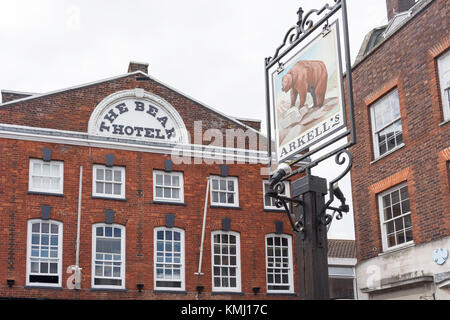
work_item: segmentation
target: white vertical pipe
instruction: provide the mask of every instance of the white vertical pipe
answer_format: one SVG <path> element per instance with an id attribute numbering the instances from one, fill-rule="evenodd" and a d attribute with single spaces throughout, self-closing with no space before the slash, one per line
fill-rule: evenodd
<path id="1" fill-rule="evenodd" d="M 209 193 L 210 180 L 208 176 L 207 181 L 207 185 L 205 198 L 204 213 L 203 217 L 202 234 L 201 239 L 200 254 L 199 261 L 198 272 L 194 274 L 197 275 L 203 275 L 203 273 L 201 271 L 202 262 L 203 250 L 204 240 L 206 223 L 207 209 L 207 208 Z"/>
<path id="2" fill-rule="evenodd" d="M 80 231 L 81 211 L 81 206 L 82 186 L 82 182 L 83 168 L 84 167 L 80 166 L 80 174 L 79 187 L 78 206 L 78 210 L 77 215 L 78 213 L 77 222 L 77 229 L 76 248 L 76 267 L 79 267 L 80 239 Z"/>

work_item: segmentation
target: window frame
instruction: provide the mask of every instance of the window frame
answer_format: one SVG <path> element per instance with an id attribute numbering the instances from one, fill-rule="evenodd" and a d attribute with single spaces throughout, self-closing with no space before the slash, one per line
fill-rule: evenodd
<path id="1" fill-rule="evenodd" d="M 439 93 L 441 98 L 443 117 L 444 122 L 449 121 L 450 119 L 450 80 L 444 85 L 444 76 L 446 73 L 450 73 L 450 70 L 446 70 L 446 72 L 442 71 L 442 65 L 444 60 L 450 60 L 450 50 L 439 56 L 436 60 L 437 70 L 439 82 Z M 450 65 L 450 61 L 448 62 Z"/>
<path id="2" fill-rule="evenodd" d="M 210 205 L 214 207 L 239 207 L 239 181 L 238 177 L 233 177 L 229 176 L 227 177 L 223 177 L 215 175 L 211 175 L 210 178 Z M 234 203 L 231 204 L 227 202 L 228 203 L 214 202 L 213 199 L 213 192 L 232 193 L 234 194 Z M 233 181 L 234 185 L 234 191 L 222 190 L 213 190 L 213 181 L 214 179 L 223 180 L 225 180 L 228 186 L 228 181 Z"/>
<path id="3" fill-rule="evenodd" d="M 185 272 L 186 265 L 185 262 L 185 231 L 182 229 L 173 227 L 171 228 L 162 226 L 154 228 L 154 241 L 153 269 L 154 279 L 153 283 L 154 287 L 154 290 L 172 291 L 176 292 L 181 291 L 185 291 L 185 283 L 186 285 Z M 166 231 L 179 232 L 180 234 L 180 262 L 181 266 L 180 273 L 180 282 L 181 284 L 179 288 L 161 286 L 157 286 L 157 281 L 169 281 L 174 279 L 164 279 L 162 280 L 157 278 L 157 264 L 161 264 L 157 262 L 157 256 L 158 252 L 162 252 L 157 250 L 157 235 L 158 231 L 162 231 L 165 233 Z M 174 262 L 170 263 L 163 261 L 162 264 L 176 264 Z M 166 252 L 164 246 L 164 253 Z M 166 256 L 164 254 L 164 261 Z M 172 239 L 172 245 L 173 243 L 173 237 Z M 173 249 L 171 253 L 174 253 Z"/>
<path id="4" fill-rule="evenodd" d="M 371 123 L 371 131 L 373 144 L 374 158 L 375 160 L 383 157 L 393 152 L 398 149 L 404 145 L 404 139 L 403 124 L 401 112 L 400 99 L 400 93 L 397 87 L 391 90 L 378 99 L 369 106 L 370 117 Z M 381 106 L 385 101 L 389 100 L 389 99 L 393 94 L 397 93 L 398 110 L 399 116 L 396 118 L 385 124 L 381 128 L 377 128 L 376 121 L 375 110 L 377 106 Z M 381 132 L 394 125 L 399 121 L 400 121 L 401 128 L 402 142 L 396 145 L 394 148 L 387 150 L 382 154 L 380 154 L 380 147 L 378 135 Z"/>
<path id="5" fill-rule="evenodd" d="M 93 165 L 92 176 L 92 196 L 94 197 L 114 199 L 126 199 L 125 197 L 126 169 L 126 168 L 122 166 L 116 166 L 108 167 L 105 165 L 99 164 L 95 164 Z M 110 194 L 102 193 L 97 193 L 96 188 L 97 179 L 96 175 L 97 169 L 101 169 L 105 170 L 109 169 L 114 171 L 115 170 L 120 170 L 121 172 L 121 194 L 119 195 Z M 101 182 L 105 183 L 106 179 Z M 112 183 L 114 183 L 114 180 L 112 180 Z"/>
<path id="6" fill-rule="evenodd" d="M 211 232 L 211 278 L 212 292 L 242 292 L 241 273 L 241 252 L 240 237 L 240 233 L 233 231 L 229 231 L 218 230 Z M 214 238 L 215 235 L 231 235 L 236 237 L 236 287 L 228 287 L 216 286 L 214 282 L 214 267 L 217 265 L 214 262 L 214 247 L 215 243 Z M 219 266 L 218 264 L 217 266 L 221 268 L 222 264 Z M 223 253 L 220 253 L 221 258 Z M 228 280 L 230 277 L 228 274 Z M 228 271 L 230 268 L 228 266 Z M 222 275 L 219 276 L 222 278 Z M 222 237 L 219 238 L 222 239 Z M 219 243 L 222 244 L 222 242 Z"/>
<path id="7" fill-rule="evenodd" d="M 266 287 L 267 293 L 294 293 L 294 279 L 293 272 L 294 274 L 293 261 L 293 253 L 292 240 L 292 236 L 287 234 L 278 234 L 272 233 L 265 235 L 265 248 L 266 280 Z M 268 274 L 269 265 L 268 247 L 267 242 L 268 238 L 274 238 L 278 237 L 281 239 L 287 239 L 288 261 L 288 280 L 289 290 L 281 290 L 269 289 L 269 279 L 268 281 L 269 273 Z M 285 269 L 287 268 L 275 267 L 270 267 L 273 269 Z"/>
<path id="8" fill-rule="evenodd" d="M 411 205 L 409 191 L 409 187 L 407 182 L 403 182 L 386 190 L 382 192 L 377 195 L 381 233 L 382 238 L 382 242 L 383 252 L 388 252 L 403 248 L 414 244 L 414 238 L 410 241 L 406 241 L 402 244 L 398 244 L 389 247 L 388 241 L 387 222 L 394 221 L 398 219 L 403 218 L 408 215 L 410 216 L 411 226 L 407 228 L 403 224 L 403 232 L 406 232 L 406 229 L 409 229 L 413 232 L 412 218 Z M 408 199 L 410 208 L 408 213 L 404 214 L 403 212 L 398 216 L 390 219 L 386 221 L 384 217 L 384 212 L 383 197 L 396 191 L 398 191 L 401 197 L 401 190 L 404 186 L 408 187 Z M 400 201 L 400 208 L 402 202 L 399 197 Z M 392 201 L 389 206 L 392 207 Z M 397 231 L 394 231 L 396 236 Z M 403 209 L 400 210 L 403 211 Z"/>
<path id="9" fill-rule="evenodd" d="M 34 219 L 30 219 L 27 223 L 27 230 L 26 269 L 26 286 L 35 287 L 62 287 L 62 274 L 63 254 L 62 256 L 63 248 L 63 223 L 59 221 L 52 220 Z M 32 282 L 30 282 L 31 268 L 32 239 L 32 224 L 40 222 L 41 226 L 43 222 L 44 223 L 54 224 L 58 225 L 58 257 L 53 259 L 58 259 L 57 273 L 58 277 L 58 283 Z M 35 258 L 39 261 L 46 258 Z M 51 244 L 49 237 L 49 253 Z M 39 232 L 40 236 L 43 233 Z"/>
<path id="10" fill-rule="evenodd" d="M 118 224 L 97 223 L 92 225 L 92 246 L 91 269 L 91 288 L 96 289 L 125 289 L 126 271 L 126 227 L 122 225 Z M 114 285 L 103 285 L 95 284 L 95 280 L 97 276 L 95 275 L 96 263 L 95 263 L 97 251 L 96 250 L 96 242 L 97 238 L 96 231 L 97 227 L 106 227 L 119 228 L 121 231 L 121 265 L 120 276 L 121 284 L 120 286 Z M 112 278 L 119 279 L 119 277 L 110 277 Z"/>
<path id="11" fill-rule="evenodd" d="M 177 172 L 173 171 L 171 172 L 167 172 L 163 170 L 153 170 L 153 200 L 156 201 L 160 202 L 177 203 L 184 203 L 184 173 L 182 172 Z M 178 176 L 179 178 L 180 183 L 179 187 L 168 186 L 162 185 L 157 185 L 156 180 L 156 175 L 158 174 L 162 174 L 163 176 L 163 183 L 164 181 L 164 175 L 168 175 L 172 177 L 174 176 Z M 157 187 L 168 188 L 175 189 L 175 188 L 179 189 L 179 199 L 172 198 L 158 197 L 156 194 L 156 189 Z M 164 190 L 163 193 L 164 195 Z"/>
<path id="12" fill-rule="evenodd" d="M 266 184 L 269 184 L 269 180 L 263 180 L 263 198 L 264 210 L 277 211 L 285 211 L 284 207 L 280 208 L 278 208 L 275 206 L 266 206 L 266 195 L 265 197 L 266 189 Z M 279 195 L 283 195 L 289 197 L 290 197 L 290 185 L 289 181 L 283 181 L 283 182 L 285 186 L 285 193 Z M 275 200 L 274 198 L 270 198 L 272 204 Z"/>
<path id="13" fill-rule="evenodd" d="M 29 172 L 28 187 L 28 191 L 31 192 L 50 194 L 54 194 L 63 195 L 64 187 L 64 161 L 53 160 L 49 161 L 44 161 L 43 159 L 31 158 L 29 160 Z M 58 190 L 54 191 L 46 189 L 38 188 L 34 188 L 32 183 L 34 163 L 38 163 L 42 166 L 44 164 L 59 164 L 59 174 L 60 184 Z"/>

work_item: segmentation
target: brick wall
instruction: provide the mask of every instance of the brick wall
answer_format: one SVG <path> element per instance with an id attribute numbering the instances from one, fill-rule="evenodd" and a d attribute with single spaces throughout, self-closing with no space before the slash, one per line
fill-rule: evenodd
<path id="1" fill-rule="evenodd" d="M 446 151 L 450 144 L 450 123 L 443 123 L 442 105 L 440 99 L 436 62 L 436 58 L 448 50 L 450 43 L 447 25 L 442 21 L 448 21 L 449 15 L 446 0 L 435 0 L 353 69 L 353 77 L 358 144 L 351 149 L 354 159 L 352 177 L 353 199 L 355 218 L 355 226 L 358 260 L 364 260 L 375 256 L 382 252 L 382 244 L 378 209 L 377 194 L 397 184 L 407 181 L 409 187 L 414 243 L 418 244 L 442 238 L 450 234 L 449 224 L 450 200 L 446 167 Z M 394 88 L 398 88 L 404 142 L 405 146 L 376 161 L 374 157 L 369 106 Z"/>
<path id="2" fill-rule="evenodd" d="M 164 169 L 164 160 L 171 158 L 165 155 L 45 143 L 7 139 L 0 139 L 0 168 L 2 172 L 0 184 L 0 273 L 0 297 L 34 297 L 84 299 L 196 299 L 196 286 L 201 285 L 205 288 L 200 298 L 211 299 L 266 299 L 265 234 L 275 233 L 275 221 L 283 221 L 284 233 L 293 234 L 285 213 L 263 212 L 263 178 L 260 174 L 261 165 L 238 164 L 229 166 L 229 175 L 239 177 L 239 209 L 208 208 L 202 268 L 204 275 L 199 277 L 193 274 L 197 272 L 207 177 L 212 174 L 220 175 L 220 165 L 174 165 L 172 170 L 184 172 L 184 188 L 185 206 L 153 204 L 153 169 Z M 40 205 L 51 205 L 51 219 L 63 222 L 63 244 L 62 289 L 36 289 L 24 288 L 26 281 L 26 262 L 27 220 L 41 217 Z M 114 209 L 114 222 L 126 226 L 126 292 L 91 291 L 91 268 L 92 224 L 105 222 L 105 209 Z M 185 230 L 185 256 L 186 294 L 154 293 L 153 280 L 153 228 L 165 225 L 165 216 L 168 212 L 175 215 L 175 226 Z M 211 295 L 211 232 L 222 229 L 222 218 L 231 218 L 231 230 L 239 232 L 241 244 L 242 295 Z M 28 194 L 29 158 L 42 158 L 42 148 L 52 148 L 52 159 L 64 161 L 64 196 L 55 196 Z M 92 198 L 92 164 L 105 164 L 105 156 L 108 152 L 114 154 L 114 165 L 126 167 L 126 201 L 96 199 Z M 76 233 L 79 178 L 79 166 L 83 166 L 83 190 L 82 201 L 80 263 L 83 275 L 80 292 L 66 289 L 67 267 L 75 263 Z M 7 288 L 6 279 L 15 279 L 14 288 Z M 252 287 L 261 287 L 261 292 L 257 297 L 253 295 Z M 144 283 L 144 291 L 139 293 L 136 288 L 136 283 Z M 284 299 L 295 297 L 270 296 L 269 299 Z M 138 196 L 138 190 L 142 190 L 142 196 Z"/>

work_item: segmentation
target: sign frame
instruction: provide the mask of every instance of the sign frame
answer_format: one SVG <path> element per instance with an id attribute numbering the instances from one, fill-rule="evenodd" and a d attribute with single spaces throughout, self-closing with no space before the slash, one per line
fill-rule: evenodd
<path id="1" fill-rule="evenodd" d="M 267 123 L 267 150 L 269 161 L 269 168 L 270 172 L 274 172 L 279 164 L 286 161 L 290 166 L 295 165 L 300 165 L 301 169 L 293 173 L 304 171 L 317 165 L 321 162 L 337 154 L 341 154 L 343 151 L 356 144 L 356 136 L 354 112 L 353 87 L 351 68 L 347 10 L 346 0 L 333 0 L 335 4 L 331 5 L 326 4 L 320 9 L 313 9 L 303 16 L 304 12 L 301 7 L 298 12 L 298 20 L 297 24 L 289 29 L 284 38 L 283 43 L 277 48 L 273 57 L 265 58 L 266 111 Z M 269 77 L 274 71 L 283 69 L 285 64 L 283 60 L 288 54 L 292 55 L 291 59 L 309 45 L 303 44 L 310 39 L 314 32 L 317 32 L 318 28 L 322 26 L 329 27 L 328 21 L 335 16 L 340 11 L 342 15 L 342 32 L 344 47 L 342 50 L 340 41 L 341 33 L 339 29 L 339 18 L 330 25 L 337 24 L 337 50 L 340 55 L 344 55 L 345 63 L 346 81 L 347 87 L 344 91 L 344 82 L 341 63 L 342 59 L 338 56 L 341 74 L 338 75 L 342 86 L 341 99 L 345 124 L 341 128 L 346 128 L 345 132 L 341 133 L 335 133 L 339 130 L 334 131 L 322 139 L 318 140 L 309 146 L 318 146 L 312 150 L 304 148 L 286 158 L 279 160 L 277 149 L 275 158 L 273 152 L 273 135 L 277 138 L 278 132 L 271 132 L 277 130 L 276 123 L 274 99 L 275 94 L 270 82 L 274 80 Z M 345 138 L 350 137 L 345 145 L 342 144 L 326 154 L 321 156 L 317 159 L 311 161 L 311 156 Z M 330 139 L 321 145 L 317 145 L 326 138 Z M 279 141 L 275 141 L 277 147 Z"/>

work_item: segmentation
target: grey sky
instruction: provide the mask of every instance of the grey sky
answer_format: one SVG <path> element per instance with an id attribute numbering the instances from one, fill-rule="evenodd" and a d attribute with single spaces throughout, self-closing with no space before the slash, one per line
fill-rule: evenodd
<path id="1" fill-rule="evenodd" d="M 168 0 L 162 1 L 148 0 L 80 1 L 54 0 L 20 0 L 10 1 L 0 0 L 0 89 L 43 93 L 98 80 L 126 73 L 129 61 L 148 62 L 150 75 L 188 95 L 212 107 L 232 116 L 265 120 L 264 58 L 272 55 L 281 42 L 287 30 L 296 23 L 296 12 L 301 5 L 306 12 L 334 1 L 292 0 L 275 1 L 257 0 Z M 374 28 L 387 22 L 385 0 L 348 0 L 352 62 L 366 33 Z M 332 234 L 341 238 L 352 237 L 353 224 L 338 222 L 342 227 L 333 227 Z"/>

